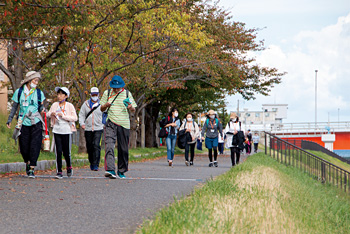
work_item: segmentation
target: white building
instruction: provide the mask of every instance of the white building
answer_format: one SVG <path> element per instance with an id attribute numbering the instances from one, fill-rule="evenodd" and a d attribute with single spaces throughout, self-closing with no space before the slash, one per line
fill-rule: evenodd
<path id="1" fill-rule="evenodd" d="M 287 118 L 288 104 L 263 104 L 261 110 L 257 111 L 250 111 L 246 108 L 238 114 L 239 118 L 243 125 L 245 130 L 249 129 L 256 130 L 263 130 L 282 127 L 282 121 Z"/>

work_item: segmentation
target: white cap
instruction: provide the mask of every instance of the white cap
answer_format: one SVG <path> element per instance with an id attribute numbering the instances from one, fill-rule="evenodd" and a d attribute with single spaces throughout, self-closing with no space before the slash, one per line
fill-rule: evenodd
<path id="1" fill-rule="evenodd" d="M 90 91 L 90 93 L 99 93 L 99 89 L 96 87 L 92 87 Z"/>
<path id="2" fill-rule="evenodd" d="M 68 97 L 70 96 L 70 92 L 69 92 L 68 88 L 64 87 L 55 87 L 55 91 L 56 93 L 60 90 L 61 90 L 66 93 Z"/>

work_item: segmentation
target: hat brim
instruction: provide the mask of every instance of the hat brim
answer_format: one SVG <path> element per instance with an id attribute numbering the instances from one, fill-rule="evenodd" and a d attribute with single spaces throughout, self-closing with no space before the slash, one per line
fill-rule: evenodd
<path id="1" fill-rule="evenodd" d="M 125 82 L 124 81 L 121 83 L 117 85 L 118 84 L 113 84 L 111 80 L 109 83 L 109 84 L 111 88 L 121 88 L 125 87 Z"/>
<path id="2" fill-rule="evenodd" d="M 34 79 L 38 78 L 40 81 L 41 77 L 37 76 L 34 77 L 26 78 L 21 81 L 21 85 L 25 84 Z"/>
<path id="3" fill-rule="evenodd" d="M 63 93 L 64 92 L 69 98 L 69 94 L 64 90 L 60 87 L 55 87 L 55 91 L 57 94 L 60 89 Z"/>

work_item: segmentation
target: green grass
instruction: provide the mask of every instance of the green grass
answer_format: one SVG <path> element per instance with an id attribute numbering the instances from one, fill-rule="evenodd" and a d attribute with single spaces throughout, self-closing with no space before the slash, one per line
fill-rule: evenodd
<path id="1" fill-rule="evenodd" d="M 349 195 L 331 186 L 322 184 L 301 172 L 296 168 L 283 165 L 263 153 L 259 153 L 249 157 L 247 161 L 232 169 L 228 172 L 208 182 L 202 187 L 197 189 L 188 197 L 178 200 L 168 207 L 158 212 L 153 220 L 145 221 L 137 233 L 328 233 L 348 233 L 350 229 L 350 202 Z"/>
<path id="2" fill-rule="evenodd" d="M 308 153 L 309 152 L 316 155 L 317 156 L 337 166 L 341 168 L 350 172 L 350 164 L 343 162 L 338 159 L 328 155 L 320 151 L 309 151 L 308 149 Z"/>

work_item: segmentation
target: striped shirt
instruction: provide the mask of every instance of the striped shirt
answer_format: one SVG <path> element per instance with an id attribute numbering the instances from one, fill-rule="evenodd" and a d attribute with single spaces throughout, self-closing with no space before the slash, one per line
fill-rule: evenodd
<path id="1" fill-rule="evenodd" d="M 112 103 L 113 101 L 113 103 L 110 107 L 108 113 L 108 119 L 114 123 L 123 127 L 127 129 L 130 129 L 130 122 L 129 113 L 127 107 L 124 106 L 123 100 L 127 98 L 126 95 L 126 91 L 124 88 L 119 95 L 112 90 L 114 89 L 111 89 L 110 93 L 108 98 L 108 90 L 104 91 L 103 95 L 100 101 L 100 104 L 103 105 L 107 103 L 107 102 Z M 132 106 L 135 108 L 137 107 L 136 103 L 131 93 L 129 91 L 128 96 Z M 118 95 L 118 97 L 114 100 L 115 96 Z"/>

